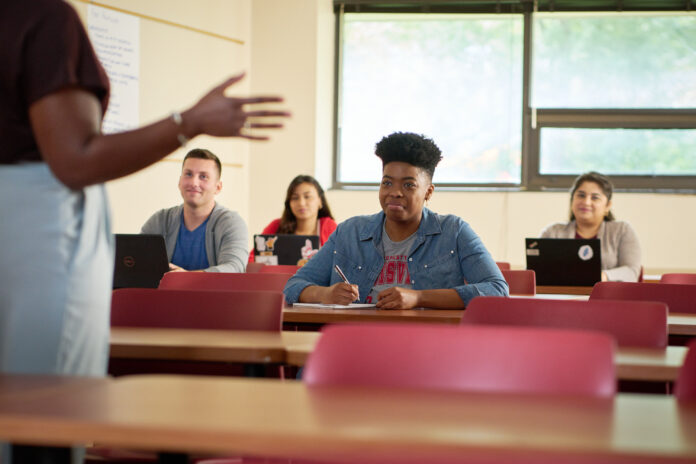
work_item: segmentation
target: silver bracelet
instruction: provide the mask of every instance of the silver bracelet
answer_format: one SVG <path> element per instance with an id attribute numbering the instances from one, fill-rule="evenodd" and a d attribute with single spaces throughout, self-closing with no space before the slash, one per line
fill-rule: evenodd
<path id="1" fill-rule="evenodd" d="M 172 112 L 171 117 L 174 122 L 180 129 L 183 128 L 183 120 L 182 116 L 180 112 Z M 177 135 L 177 140 L 183 148 L 189 142 L 189 138 L 180 131 Z"/>

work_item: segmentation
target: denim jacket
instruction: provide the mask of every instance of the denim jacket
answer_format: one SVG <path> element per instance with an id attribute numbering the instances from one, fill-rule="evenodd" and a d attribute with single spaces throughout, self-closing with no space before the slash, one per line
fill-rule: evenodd
<path id="1" fill-rule="evenodd" d="M 422 219 L 408 258 L 408 269 L 414 290 L 453 288 L 466 305 L 475 296 L 508 296 L 508 286 L 495 262 L 480 239 L 466 222 L 453 215 L 439 215 L 424 207 Z M 379 250 L 382 239 L 384 212 L 373 215 L 353 217 L 340 224 L 317 254 L 288 281 L 284 289 L 285 296 L 288 303 L 296 303 L 302 291 L 309 285 L 330 286 L 342 280 L 333 268 L 337 263 L 350 283 L 359 285 L 359 302 L 364 302 L 382 269 L 384 260 Z"/>

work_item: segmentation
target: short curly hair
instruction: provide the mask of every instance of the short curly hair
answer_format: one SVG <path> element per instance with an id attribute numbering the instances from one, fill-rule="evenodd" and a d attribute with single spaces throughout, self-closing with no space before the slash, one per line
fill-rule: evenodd
<path id="1" fill-rule="evenodd" d="M 428 138 L 423 135 L 407 132 L 395 132 L 381 139 L 376 145 L 375 150 L 375 154 L 382 160 L 383 166 L 391 162 L 404 162 L 423 169 L 427 172 L 431 180 L 434 174 L 435 168 L 442 158 L 441 151 L 437 146 L 432 139 Z"/>

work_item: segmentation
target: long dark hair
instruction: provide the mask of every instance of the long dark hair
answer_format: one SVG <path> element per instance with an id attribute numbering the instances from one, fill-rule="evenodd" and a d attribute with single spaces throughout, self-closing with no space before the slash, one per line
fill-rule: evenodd
<path id="1" fill-rule="evenodd" d="M 329 217 L 333 219 L 328 203 L 325 197 L 324 191 L 316 179 L 308 175 L 299 175 L 293 179 L 288 187 L 284 204 L 284 210 L 280 222 L 278 233 L 287 234 L 294 234 L 297 227 L 297 220 L 290 207 L 290 201 L 295 188 L 301 184 L 306 183 L 312 184 L 316 189 L 322 205 L 318 212 L 318 219 L 324 217 Z"/>
<path id="2" fill-rule="evenodd" d="M 611 200 L 613 192 L 613 186 L 608 177 L 597 172 L 591 171 L 578 176 L 575 180 L 571 188 L 571 203 L 570 220 L 572 221 L 576 219 L 572 210 L 572 203 L 575 192 L 584 182 L 592 182 L 598 185 L 609 201 Z M 611 221 L 615 219 L 611 209 L 604 218 L 604 221 Z"/>

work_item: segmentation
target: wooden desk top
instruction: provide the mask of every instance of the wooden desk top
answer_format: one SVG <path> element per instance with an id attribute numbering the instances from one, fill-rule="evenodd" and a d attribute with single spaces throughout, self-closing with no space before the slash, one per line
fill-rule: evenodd
<path id="1" fill-rule="evenodd" d="M 622 394 L 611 400 L 566 397 L 434 392 L 368 388 L 312 388 L 293 381 L 173 376 L 132 376 L 79 388 L 26 397 L 23 401 L 5 401 L 0 390 L 0 439 L 22 443 L 62 445 L 96 442 L 109 446 L 188 452 L 238 453 L 323 460 L 339 457 L 347 462 L 372 459 L 395 462 L 428 462 L 460 458 L 527 456 L 545 457 L 584 456 L 600 461 L 644 459 L 696 459 L 696 404 L 680 405 L 670 396 Z"/>
<path id="2" fill-rule="evenodd" d="M 256 363 L 285 363 L 288 349 L 309 345 L 313 348 L 320 334 L 316 332 L 219 331 L 213 330 L 171 329 L 120 327 L 111 328 L 110 353 L 111 358 L 155 359 L 221 362 Z"/>
<path id="3" fill-rule="evenodd" d="M 244 363 L 283 363 L 296 366 L 303 366 L 322 335 L 318 332 L 284 332 L 280 333 L 249 331 L 218 331 L 179 329 L 151 329 L 118 327 L 111 330 L 111 358 L 156 359 L 187 361 L 233 362 Z M 617 377 L 622 380 L 664 381 L 675 381 L 687 351 L 685 346 L 671 346 L 664 350 L 633 348 L 619 348 L 616 355 Z"/>
<path id="4" fill-rule="evenodd" d="M 669 335 L 691 335 L 696 336 L 696 314 L 678 313 L 671 313 L 668 315 Z"/>
<path id="5" fill-rule="evenodd" d="M 536 285 L 536 292 L 539 294 L 552 294 L 575 295 L 590 295 L 593 286 L 544 286 Z"/>
<path id="6" fill-rule="evenodd" d="M 405 310 L 345 309 L 295 308 L 289 307 L 283 309 L 283 323 L 298 323 L 323 324 L 345 322 L 406 322 L 429 323 L 459 324 L 463 310 L 439 310 L 429 309 Z M 670 335 L 696 335 L 696 314 L 670 313 L 668 317 L 668 329 Z"/>
<path id="7" fill-rule="evenodd" d="M 616 352 L 615 358 L 616 370 L 617 379 L 624 380 L 657 381 L 674 381 L 676 380 L 687 353 L 687 348 L 683 346 L 668 346 L 666 350 L 643 348 L 635 348 L 619 347 Z"/>
<path id="8" fill-rule="evenodd" d="M 283 323 L 308 323 L 323 324 L 341 322 L 407 322 L 459 324 L 463 310 L 412 309 L 408 310 L 349 309 L 305 308 L 307 307 L 297 308 L 289 307 L 283 309 Z"/>

